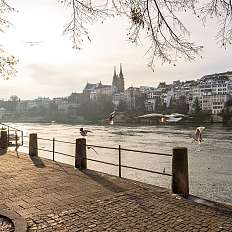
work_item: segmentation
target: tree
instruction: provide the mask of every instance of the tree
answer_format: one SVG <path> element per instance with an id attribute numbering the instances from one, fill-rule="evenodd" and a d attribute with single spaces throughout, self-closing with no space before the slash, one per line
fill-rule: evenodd
<path id="1" fill-rule="evenodd" d="M 11 95 L 9 99 L 9 101 L 16 102 L 18 102 L 20 100 L 18 96 L 14 95 Z"/>
<path id="2" fill-rule="evenodd" d="M 225 104 L 225 106 L 223 110 L 222 111 L 223 122 L 226 123 L 227 123 L 231 122 L 232 118 L 232 99 L 228 100 Z"/>
<path id="3" fill-rule="evenodd" d="M 225 108 L 227 108 L 232 107 L 232 99 L 228 100 L 225 104 Z"/>
<path id="4" fill-rule="evenodd" d="M 135 99 L 135 104 L 136 108 L 135 111 L 139 113 L 145 113 L 145 105 L 146 95 L 144 94 L 139 95 L 141 96 L 136 96 Z"/>
<path id="5" fill-rule="evenodd" d="M 196 20 L 200 20 L 204 23 L 210 19 L 215 20 L 218 24 L 217 39 L 221 46 L 225 48 L 232 43 L 232 0 L 206 0 L 202 1 L 194 0 L 58 0 L 62 5 L 71 9 L 72 13 L 70 21 L 66 25 L 63 33 L 71 37 L 73 44 L 73 48 L 80 49 L 84 37 L 91 41 L 88 31 L 88 25 L 97 21 L 101 20 L 101 22 L 110 17 L 114 17 L 121 16 L 126 18 L 131 23 L 127 34 L 129 39 L 133 43 L 138 44 L 142 41 L 147 39 L 149 43 L 149 47 L 147 53 L 150 57 L 148 65 L 153 69 L 154 67 L 155 57 L 160 59 L 162 62 L 175 63 L 178 59 L 183 58 L 190 61 L 199 56 L 204 46 L 197 45 L 189 39 L 190 32 L 183 22 L 181 16 L 183 12 L 188 12 L 195 15 Z M 5 79 L 15 73 L 14 65 L 18 62 L 13 56 L 8 55 L 4 58 L 0 50 L 0 72 Z M 7 4 L 6 0 L 0 0 L 0 31 L 11 24 L 3 17 L 6 12 L 14 11 L 14 8 Z"/>
<path id="6" fill-rule="evenodd" d="M 107 0 L 60 0 L 61 3 L 72 9 L 72 16 L 70 22 L 65 26 L 64 34 L 71 36 L 73 43 L 73 47 L 79 49 L 84 36 L 90 41 L 90 37 L 87 28 L 87 24 L 100 20 L 103 22 L 106 18 L 120 16 L 126 17 L 130 23 L 129 33 L 127 33 L 129 40 L 133 43 L 139 44 L 144 33 L 150 44 L 148 51 L 150 58 L 148 65 L 152 68 L 154 67 L 154 58 L 157 57 L 163 62 L 174 63 L 180 58 L 192 61 L 201 52 L 203 46 L 196 45 L 188 39 L 190 33 L 181 19 L 181 13 L 187 11 L 194 14 L 196 19 L 205 23 L 206 20 L 215 19 L 218 23 L 218 31 L 217 38 L 219 43 L 225 48 L 232 43 L 232 0 L 207 0 L 203 1 L 191 0 Z M 104 3 L 99 4 L 100 1 Z"/>
<path id="7" fill-rule="evenodd" d="M 186 96 L 183 96 L 182 94 L 178 100 L 176 106 L 176 112 L 183 114 L 187 114 L 189 110 L 189 107 L 187 103 Z"/>
<path id="8" fill-rule="evenodd" d="M 156 113 L 160 113 L 165 114 L 167 110 L 166 103 L 163 102 L 159 96 L 157 99 L 156 97 L 155 111 Z"/>
<path id="9" fill-rule="evenodd" d="M 100 95 L 99 94 L 96 100 L 92 100 L 90 99 L 87 101 L 82 102 L 80 105 L 80 115 L 84 117 L 87 120 L 93 122 L 97 122 L 101 120 L 103 120 L 109 117 L 110 113 L 113 111 L 114 107 L 112 101 L 112 96 Z"/>
<path id="10" fill-rule="evenodd" d="M 15 75 L 17 71 L 16 70 L 15 65 L 17 64 L 18 60 L 13 56 L 9 54 L 8 53 L 8 52 L 1 48 L 0 49 L 0 76 L 5 79 L 9 79 L 10 77 Z M 4 29 L 10 26 L 11 24 L 9 21 L 4 18 L 4 14 L 16 10 L 8 4 L 7 3 L 5 0 L 0 0 L 0 31 L 4 33 Z"/>
<path id="11" fill-rule="evenodd" d="M 194 114 L 197 114 L 201 112 L 200 101 L 199 103 L 198 97 L 196 97 L 193 103 L 193 107 L 194 111 L 193 110 Z"/>

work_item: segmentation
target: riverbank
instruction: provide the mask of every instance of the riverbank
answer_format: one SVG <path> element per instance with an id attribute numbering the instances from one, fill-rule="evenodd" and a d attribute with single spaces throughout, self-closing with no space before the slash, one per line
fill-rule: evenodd
<path id="1" fill-rule="evenodd" d="M 231 119 L 227 119 L 226 123 L 224 121 L 222 115 L 211 115 L 206 113 L 202 113 L 197 115 L 191 114 L 193 115 L 185 115 L 181 121 L 174 123 L 161 123 L 160 117 L 142 118 L 137 117 L 142 115 L 137 113 L 123 112 L 117 112 L 114 119 L 114 123 L 118 125 L 154 125 L 165 124 L 170 125 L 174 124 L 209 123 L 223 123 L 227 124 L 227 125 L 231 124 Z M 9 117 L 6 119 L 2 119 L 1 122 L 24 123 L 50 123 L 55 122 L 53 123 L 76 124 L 91 124 L 106 125 L 110 123 L 108 118 L 97 119 L 93 121 L 86 120 L 85 118 L 80 116 L 72 117 L 67 116 L 61 118 L 36 116 L 38 117 L 27 117 L 18 115 L 18 117 Z"/>
<path id="2" fill-rule="evenodd" d="M 211 231 L 231 231 L 232 225 L 232 215 L 231 207 L 225 207 L 222 205 L 206 206 L 171 194 L 168 189 L 158 187 L 108 175 L 90 171 L 81 172 L 69 165 L 63 164 L 40 158 L 31 158 L 25 154 L 20 154 L 18 159 L 14 152 L 8 152 L 0 156 L 1 188 L 1 203 L 0 207 L 16 212 L 25 218 L 28 224 L 28 231 L 121 231 Z"/>

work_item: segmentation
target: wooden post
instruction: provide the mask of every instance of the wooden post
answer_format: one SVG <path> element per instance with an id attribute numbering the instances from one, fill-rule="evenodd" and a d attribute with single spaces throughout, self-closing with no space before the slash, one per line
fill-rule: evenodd
<path id="1" fill-rule="evenodd" d="M 76 143 L 75 158 L 75 168 L 78 168 L 79 170 L 83 170 L 87 168 L 86 151 L 86 139 L 84 138 L 78 138 L 80 139 L 76 139 Z"/>
<path id="2" fill-rule="evenodd" d="M 6 149 L 8 146 L 8 135 L 6 130 L 1 130 L 1 147 L 2 149 Z"/>
<path id="3" fill-rule="evenodd" d="M 37 134 L 35 133 L 31 134 L 29 134 L 29 155 L 32 156 L 38 156 L 38 151 L 37 138 Z"/>
<path id="4" fill-rule="evenodd" d="M 176 194 L 182 195 L 187 198 L 189 195 L 189 186 L 188 167 L 188 159 L 187 148 L 183 147 L 176 147 L 174 148 L 173 148 L 172 167 L 172 192 Z"/>
<path id="5" fill-rule="evenodd" d="M 21 144 L 23 147 L 23 140 L 24 142 L 23 137 L 23 131 L 21 131 Z"/>
<path id="6" fill-rule="evenodd" d="M 7 146 L 9 146 L 9 141 L 10 143 L 9 139 L 10 141 L 10 132 L 9 127 L 8 125 L 7 138 L 7 144 L 8 142 Z"/>

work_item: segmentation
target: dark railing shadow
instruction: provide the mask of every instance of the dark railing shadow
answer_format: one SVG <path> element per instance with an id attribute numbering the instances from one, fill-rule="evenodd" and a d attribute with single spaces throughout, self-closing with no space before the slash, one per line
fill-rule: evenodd
<path id="1" fill-rule="evenodd" d="M 0 148 L 0 155 L 3 155 L 7 153 L 7 148 Z"/>
<path id="2" fill-rule="evenodd" d="M 116 184 L 115 182 L 110 180 L 109 177 L 105 176 L 101 173 L 97 173 L 96 171 L 89 170 L 88 169 L 81 171 L 87 176 L 102 186 L 108 190 L 109 190 L 116 193 L 118 192 L 122 192 L 128 190 L 128 189 L 121 186 L 119 185 L 121 184 Z"/>
<path id="3" fill-rule="evenodd" d="M 44 168 L 45 166 L 44 162 L 39 158 L 41 157 L 35 156 L 29 156 L 33 163 L 37 168 Z"/>

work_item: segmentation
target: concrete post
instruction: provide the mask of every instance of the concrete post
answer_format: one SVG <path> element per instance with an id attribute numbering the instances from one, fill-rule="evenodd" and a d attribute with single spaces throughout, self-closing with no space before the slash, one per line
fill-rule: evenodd
<path id="1" fill-rule="evenodd" d="M 172 192 L 176 194 L 182 195 L 182 196 L 187 198 L 189 195 L 189 187 L 188 168 L 188 159 L 187 148 L 183 147 L 177 147 L 173 148 L 172 167 Z"/>
<path id="2" fill-rule="evenodd" d="M 29 155 L 32 156 L 38 156 L 38 151 L 37 138 L 37 134 L 35 133 L 31 134 L 29 134 Z"/>
<path id="3" fill-rule="evenodd" d="M 1 130 L 1 141 L 0 145 L 2 149 L 6 149 L 8 146 L 8 138 L 7 131 L 5 130 Z"/>
<path id="4" fill-rule="evenodd" d="M 87 168 L 86 151 L 86 139 L 84 138 L 78 138 L 80 139 L 76 139 L 76 143 L 75 158 L 75 168 L 78 168 L 79 170 L 83 170 Z"/>

